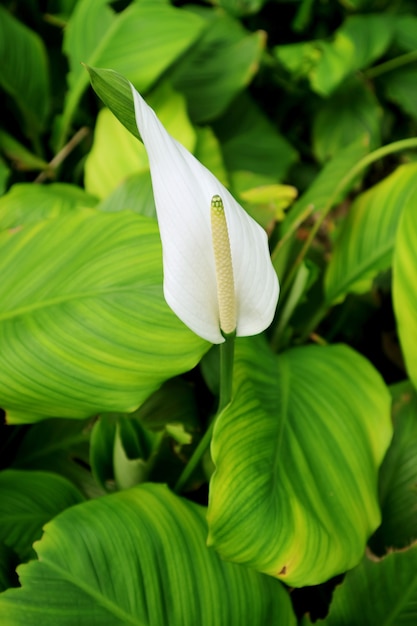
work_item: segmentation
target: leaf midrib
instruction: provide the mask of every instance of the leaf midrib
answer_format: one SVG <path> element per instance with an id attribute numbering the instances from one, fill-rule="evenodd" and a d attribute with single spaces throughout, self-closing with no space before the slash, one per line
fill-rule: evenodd
<path id="1" fill-rule="evenodd" d="M 96 297 L 101 297 L 108 294 L 131 292 L 135 291 L 135 287 L 131 285 L 130 286 L 104 288 L 87 292 L 79 292 L 68 294 L 58 296 L 13 309 L 0 314 L 0 322 L 26 315 L 38 310 L 55 306 L 75 300 L 89 299 Z M 147 289 L 149 287 L 153 288 L 155 285 L 140 285 L 140 291 L 142 295 Z"/>
<path id="2" fill-rule="evenodd" d="M 80 579 L 73 576 L 67 571 L 50 562 L 50 561 L 42 557 L 42 555 L 38 555 L 39 561 L 42 561 L 42 564 L 60 575 L 62 579 L 68 582 L 78 588 L 96 601 L 100 605 L 116 617 L 133 626 L 149 626 L 149 622 L 144 622 L 120 609 L 120 607 L 109 600 L 106 599 L 103 595 L 98 593 L 86 584 L 83 583 Z"/>

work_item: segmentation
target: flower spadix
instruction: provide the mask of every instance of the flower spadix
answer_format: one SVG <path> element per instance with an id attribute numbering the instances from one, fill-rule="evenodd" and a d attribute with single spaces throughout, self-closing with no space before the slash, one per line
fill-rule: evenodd
<path id="1" fill-rule="evenodd" d="M 258 334 L 270 325 L 276 308 L 279 291 L 278 280 L 270 259 L 266 233 L 244 210 L 214 175 L 166 131 L 154 112 L 132 86 L 137 127 L 148 153 L 154 194 L 163 252 L 164 294 L 167 303 L 181 320 L 198 335 L 212 343 L 221 343 L 225 340 L 223 334 L 235 332 L 238 337 Z"/>

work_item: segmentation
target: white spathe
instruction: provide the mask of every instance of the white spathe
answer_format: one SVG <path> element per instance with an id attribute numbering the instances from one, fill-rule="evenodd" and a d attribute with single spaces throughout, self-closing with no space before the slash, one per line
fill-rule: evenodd
<path id="1" fill-rule="evenodd" d="M 132 86 L 137 127 L 148 153 L 154 194 L 163 252 L 164 294 L 167 303 L 180 319 L 196 334 L 212 343 L 222 343 L 224 339 L 220 329 L 216 274 L 211 227 L 211 200 L 216 194 L 222 198 L 229 234 L 233 269 L 236 304 L 236 336 L 248 336 L 258 334 L 271 324 L 277 304 L 279 292 L 278 280 L 270 258 L 266 233 L 244 210 L 214 175 L 166 131 L 154 112 Z"/>

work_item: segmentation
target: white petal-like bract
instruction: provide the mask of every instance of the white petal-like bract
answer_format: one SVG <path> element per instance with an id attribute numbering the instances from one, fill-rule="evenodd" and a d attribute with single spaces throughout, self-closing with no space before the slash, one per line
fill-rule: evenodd
<path id="1" fill-rule="evenodd" d="M 154 194 L 163 252 L 164 290 L 165 299 L 174 312 L 193 332 L 212 343 L 222 343 L 224 339 L 220 327 L 216 275 L 211 226 L 211 201 L 214 195 L 220 196 L 223 202 L 229 236 L 233 269 L 236 305 L 236 336 L 246 336 L 258 334 L 268 327 L 272 321 L 277 303 L 279 291 L 278 280 L 270 258 L 266 233 L 244 210 L 215 176 L 165 130 L 155 113 L 132 86 L 136 120 L 139 132 L 148 153 Z"/>

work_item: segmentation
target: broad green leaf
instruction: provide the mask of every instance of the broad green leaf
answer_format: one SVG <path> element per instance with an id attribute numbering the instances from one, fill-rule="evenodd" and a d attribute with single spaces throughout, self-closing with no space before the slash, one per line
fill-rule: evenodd
<path id="1" fill-rule="evenodd" d="M 165 380 L 195 366 L 209 345 L 186 328 L 169 309 L 162 295 L 162 264 L 159 234 L 155 221 L 128 212 L 113 214 L 83 210 L 68 215 L 30 225 L 18 232 L 0 234 L 0 272 L 2 276 L 0 291 L 0 334 L 2 344 L 0 378 L 0 405 L 7 410 L 9 423 L 37 421 L 50 416 L 81 418 L 105 411 L 132 411 Z"/>
<path id="2" fill-rule="evenodd" d="M 89 461 L 89 444 L 91 425 L 90 421 L 68 420 L 62 419 L 49 419 L 34 425 L 26 432 L 18 448 L 12 464 L 13 469 L 34 470 L 42 470 L 57 473 L 67 478 L 74 484 L 88 497 L 96 497 L 102 493 L 93 479 L 88 467 Z"/>
<path id="3" fill-rule="evenodd" d="M 417 16 L 410 14 L 397 15 L 394 24 L 395 28 L 394 33 L 395 43 L 402 49 L 408 51 L 415 51 L 417 48 Z"/>
<path id="4" fill-rule="evenodd" d="M 263 185 L 251 188 L 241 191 L 239 195 L 242 205 L 251 216 L 266 229 L 278 221 L 282 221 L 285 216 L 284 210 L 288 208 L 294 201 L 297 195 L 297 191 L 293 186 L 275 184 L 273 185 Z"/>
<path id="5" fill-rule="evenodd" d="M 98 210 L 109 213 L 130 210 L 141 215 L 156 218 L 156 210 L 150 173 L 151 171 L 147 170 L 142 172 L 134 174 L 128 177 L 111 193 L 107 197 L 103 199 L 97 207 Z M 138 142 L 135 143 L 140 146 Z"/>
<path id="6" fill-rule="evenodd" d="M 64 183 L 53 183 L 46 186 L 29 183 L 19 183 L 12 186 L 8 193 L 0 199 L 0 230 L 17 228 L 27 224 L 33 224 L 42 220 L 68 214 L 79 208 L 93 208 L 97 203 L 97 199 L 77 186 Z"/>
<path id="7" fill-rule="evenodd" d="M 389 46 L 393 37 L 396 22 L 392 17 L 381 13 L 349 16 L 340 28 L 336 30 L 332 41 L 320 40 L 283 45 L 275 48 L 273 53 L 292 75 L 296 79 L 307 77 L 312 89 L 320 95 L 327 97 L 349 76 L 358 70 L 366 68 L 377 59 L 382 56 Z"/>
<path id="8" fill-rule="evenodd" d="M 34 541 L 40 538 L 43 525 L 65 509 L 81 502 L 83 498 L 81 494 L 72 483 L 62 477 L 52 473 L 37 471 L 22 471 L 9 469 L 0 472 L 0 541 L 4 543 L 18 554 L 22 561 L 32 557 L 32 545 Z"/>
<path id="9" fill-rule="evenodd" d="M 48 168 L 48 163 L 43 159 L 29 151 L 25 146 L 18 141 L 11 135 L 3 130 L 0 130 L 0 151 L 3 152 L 12 163 L 14 168 L 21 171 L 44 170 Z"/>
<path id="10" fill-rule="evenodd" d="M 369 150 L 369 138 L 365 136 L 360 139 L 350 144 L 343 150 L 337 153 L 323 168 L 312 184 L 300 198 L 295 202 L 282 225 L 282 231 L 284 234 L 298 225 L 306 218 L 306 214 L 320 212 L 330 204 L 332 207 L 343 199 L 349 190 L 349 186 L 344 181 L 349 173 L 359 160 L 367 154 Z"/>
<path id="11" fill-rule="evenodd" d="M 377 471 L 391 439 L 390 398 L 382 378 L 366 359 L 346 346 L 309 346 L 289 350 L 275 357 L 263 337 L 240 341 L 236 346 L 235 371 L 232 401 L 218 417 L 214 429 L 211 451 L 216 470 L 211 480 L 208 512 L 209 542 L 223 558 L 252 567 L 297 587 L 318 584 L 356 565 L 362 557 L 368 537 L 381 522 L 377 498 Z"/>
<path id="12" fill-rule="evenodd" d="M 417 70 L 415 66 L 404 67 L 388 73 L 382 77 L 382 83 L 386 98 L 398 105 L 405 113 L 416 119 L 417 117 L 417 110 L 416 106 L 417 98 Z"/>
<path id="13" fill-rule="evenodd" d="M 261 31 L 250 34 L 241 26 L 239 22 L 224 14 L 219 13 L 209 20 L 208 25 L 198 42 L 182 60 L 173 75 L 174 86 L 185 94 L 187 99 L 190 115 L 193 122 L 200 123 L 216 118 L 223 113 L 237 94 L 250 83 L 258 69 L 262 53 L 265 47 L 265 33 Z"/>
<path id="14" fill-rule="evenodd" d="M 417 620 L 417 547 L 413 546 L 410 550 L 402 552 L 390 554 L 381 561 L 375 561 L 365 558 L 360 565 L 346 575 L 342 585 L 335 589 L 329 615 L 325 620 L 315 622 L 319 626 L 349 626 L 362 624 L 368 626 L 414 626 Z"/>
<path id="15" fill-rule="evenodd" d="M 253 101 L 248 94 L 244 93 L 234 100 L 223 116 L 212 125 L 222 147 L 225 164 L 228 171 L 234 175 L 240 172 L 252 172 L 272 177 L 274 182 L 280 182 L 290 166 L 297 158 L 296 152 L 292 147 L 277 131 Z"/>
<path id="16" fill-rule="evenodd" d="M 310 83 L 313 90 L 320 95 L 328 96 L 342 83 L 345 78 L 360 69 L 366 68 L 374 61 L 384 54 L 391 42 L 393 34 L 394 22 L 390 15 L 376 14 L 357 15 L 348 17 L 342 26 L 337 30 L 333 42 L 324 41 L 316 42 L 320 50 L 321 54 L 319 61 L 309 74 Z"/>
<path id="17" fill-rule="evenodd" d="M 119 184 L 128 179 L 131 175 L 144 172 L 149 170 L 148 160 L 145 148 L 134 136 L 123 127 L 109 109 L 103 108 L 98 115 L 95 129 L 93 146 L 86 159 L 85 166 L 85 187 L 88 192 L 94 194 L 101 199 L 105 198 L 115 191 Z"/>
<path id="18" fill-rule="evenodd" d="M 289 73 L 291 73 L 294 80 L 307 77 L 311 71 L 316 65 L 321 57 L 321 53 L 316 42 L 300 42 L 282 45 L 275 47 L 273 51 L 276 57 Z"/>
<path id="19" fill-rule="evenodd" d="M 395 385 L 392 389 L 393 403 L 394 435 L 393 440 L 382 465 L 380 475 L 380 498 L 382 517 L 382 523 L 372 538 L 371 547 L 374 552 L 381 555 L 391 548 L 403 548 L 408 546 L 417 539 L 417 396 L 409 381 Z"/>
<path id="20" fill-rule="evenodd" d="M 148 157 L 145 148 L 116 118 L 109 109 L 103 109 L 98 116 L 94 136 L 94 141 L 92 149 L 87 157 L 85 167 L 85 185 L 87 191 L 101 198 L 107 197 L 120 183 L 133 174 L 149 171 Z M 187 117 L 185 99 L 173 90 L 165 83 L 149 97 L 148 101 L 167 130 L 189 150 L 193 151 L 196 140 L 195 132 Z M 131 105 L 133 109 L 133 99 Z"/>
<path id="21" fill-rule="evenodd" d="M 413 163 L 401 166 L 381 182 L 359 195 L 352 204 L 346 218 L 342 223 L 339 237 L 336 242 L 330 262 L 327 267 L 325 278 L 326 299 L 330 303 L 342 298 L 349 292 L 363 293 L 369 290 L 376 275 L 391 266 L 396 233 L 399 221 L 405 205 L 417 193 L 417 163 Z"/>
<path id="22" fill-rule="evenodd" d="M 49 78 L 46 51 L 42 40 L 38 35 L 16 19 L 4 8 L 0 5 L 0 85 L 13 99 L 24 121 L 25 132 L 31 137 L 38 136 L 44 126 L 49 110 Z"/>
<path id="23" fill-rule="evenodd" d="M 417 213 L 416 209 L 417 197 L 417 191 L 408 197 L 403 210 L 396 236 L 393 263 L 393 302 L 400 342 L 409 376 L 415 388 L 417 388 L 417 293 L 416 289 L 417 279 Z"/>
<path id="24" fill-rule="evenodd" d="M 63 116 L 61 136 L 58 144 L 62 144 L 81 97 L 88 84 L 88 75 L 80 64 L 85 63 L 92 66 L 109 67 L 125 75 L 139 91 L 147 90 L 161 75 L 199 36 L 204 25 L 204 21 L 196 15 L 171 6 L 167 3 L 148 0 L 133 3 L 120 13 L 115 13 L 109 6 L 109 0 L 81 0 L 77 5 L 72 15 L 65 32 L 64 49 L 69 58 L 71 70 L 68 78 L 69 88 Z"/>
<path id="25" fill-rule="evenodd" d="M 360 80 L 353 78 L 343 83 L 319 108 L 313 122 L 313 149 L 319 161 L 326 161 L 351 143 L 367 134 L 370 139 L 370 148 L 375 150 L 380 144 L 380 127 L 382 110 L 373 92 Z"/>
<path id="26" fill-rule="evenodd" d="M 39 560 L 19 567 L 18 571 L 22 588 L 0 594 L 0 613 L 6 626 L 37 626 L 42 613 L 42 626 L 90 626 L 94 623 L 104 626 L 194 626 L 198 624 L 202 626 L 262 626 L 279 623 L 292 626 L 296 624 L 288 594 L 278 582 L 245 568 L 223 562 L 205 543 L 207 531 L 204 508 L 172 494 L 165 486 L 146 484 L 132 489 L 83 504 L 67 511 L 46 526 L 43 539 L 35 545 Z"/>
<path id="27" fill-rule="evenodd" d="M 220 144 L 213 130 L 208 126 L 197 128 L 197 139 L 194 153 L 197 159 L 207 167 L 216 177 L 221 183 L 227 187 L 229 186 L 228 176 L 226 171 Z"/>

